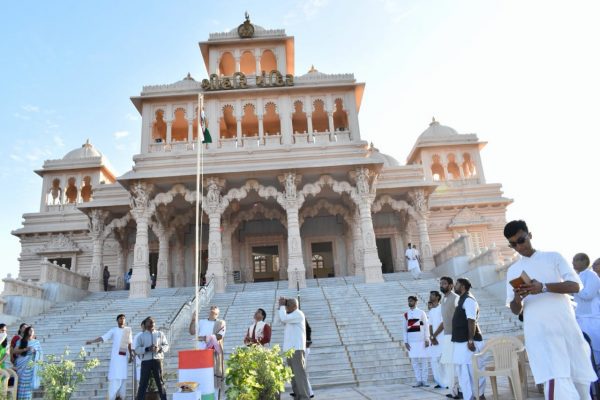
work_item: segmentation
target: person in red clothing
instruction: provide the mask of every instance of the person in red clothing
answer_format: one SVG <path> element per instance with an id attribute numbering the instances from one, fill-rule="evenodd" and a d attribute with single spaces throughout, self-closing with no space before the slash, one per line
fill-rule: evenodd
<path id="1" fill-rule="evenodd" d="M 25 323 L 23 323 L 19 326 L 19 330 L 17 334 L 12 337 L 10 344 L 10 352 L 11 364 L 15 365 L 14 364 L 15 358 L 14 353 L 14 349 L 18 341 L 22 338 L 23 332 L 29 325 Z"/>
<path id="2" fill-rule="evenodd" d="M 252 345 L 257 344 L 264 346 L 268 346 L 270 342 L 271 338 L 271 327 L 265 321 L 267 315 L 264 309 L 260 308 L 254 314 L 254 322 L 248 329 L 246 335 L 244 339 L 244 343 L 248 346 Z"/>

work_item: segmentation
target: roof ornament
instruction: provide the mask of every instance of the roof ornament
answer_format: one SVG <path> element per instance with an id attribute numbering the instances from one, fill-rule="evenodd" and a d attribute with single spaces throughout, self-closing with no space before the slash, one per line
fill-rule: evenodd
<path id="1" fill-rule="evenodd" d="M 193 77 L 192 77 L 190 72 L 188 72 L 186 78 L 185 76 L 184 80 L 190 80 L 194 81 Z"/>
<path id="2" fill-rule="evenodd" d="M 309 69 L 308 73 L 312 73 L 317 72 L 319 71 L 314 67 L 314 64 L 311 64 L 311 68 Z"/>
<path id="3" fill-rule="evenodd" d="M 437 122 L 436 120 L 434 116 L 433 115 L 431 123 L 429 124 L 430 126 L 435 124 L 439 124 L 438 120 Z"/>
<path id="4" fill-rule="evenodd" d="M 246 10 L 245 15 L 245 21 L 240 25 L 238 27 L 237 31 L 240 38 L 250 38 L 254 36 L 255 30 L 254 26 L 250 21 L 250 17 L 248 12 Z"/>

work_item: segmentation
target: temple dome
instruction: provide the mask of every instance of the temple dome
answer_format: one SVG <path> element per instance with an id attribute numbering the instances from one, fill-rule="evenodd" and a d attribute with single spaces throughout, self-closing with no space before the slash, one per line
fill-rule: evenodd
<path id="1" fill-rule="evenodd" d="M 63 160 L 72 160 L 89 158 L 102 157 L 102 153 L 99 151 L 87 140 L 85 144 L 84 144 L 79 148 L 73 150 L 67 153 L 63 158 Z"/>
<path id="2" fill-rule="evenodd" d="M 454 129 L 450 127 L 441 124 L 433 118 L 427 129 L 419 135 L 418 141 L 425 140 L 436 140 L 458 135 L 458 132 Z"/>

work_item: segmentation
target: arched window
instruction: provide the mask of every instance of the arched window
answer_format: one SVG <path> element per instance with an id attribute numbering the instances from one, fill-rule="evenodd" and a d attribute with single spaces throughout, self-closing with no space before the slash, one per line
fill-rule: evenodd
<path id="1" fill-rule="evenodd" d="M 193 138 L 194 142 L 197 138 L 198 136 L 198 107 L 195 107 L 194 111 L 193 130 Z"/>
<path id="2" fill-rule="evenodd" d="M 441 164 L 439 155 L 433 155 L 432 160 L 433 162 L 431 166 L 433 180 L 437 181 L 441 180 L 445 180 L 444 168 Z"/>
<path id="3" fill-rule="evenodd" d="M 68 179 L 67 187 L 65 191 L 66 198 L 66 202 L 72 204 L 76 203 L 77 201 L 77 196 L 78 192 L 76 184 L 76 180 L 73 176 Z"/>
<path id="4" fill-rule="evenodd" d="M 255 105 L 248 103 L 243 107 L 242 124 L 242 136 L 246 137 L 257 136 L 258 134 L 258 120 L 257 116 L 255 112 Z"/>
<path id="5" fill-rule="evenodd" d="M 174 121 L 172 122 L 171 133 L 171 137 L 172 141 L 187 141 L 188 127 L 188 122 L 186 118 L 186 111 L 182 108 L 176 108 L 174 115 Z"/>
<path id="6" fill-rule="evenodd" d="M 314 254 L 312 257 L 312 266 L 313 270 L 318 269 L 323 269 L 324 267 L 324 257 L 318 254 Z"/>
<path id="7" fill-rule="evenodd" d="M 263 255 L 254 255 L 253 258 L 253 264 L 254 272 L 257 273 L 266 273 L 267 271 L 267 257 Z"/>
<path id="8" fill-rule="evenodd" d="M 281 131 L 279 114 L 277 112 L 277 106 L 272 102 L 268 102 L 265 106 L 265 111 L 263 117 L 263 125 L 264 131 L 266 135 L 273 135 L 280 134 Z"/>
<path id="9" fill-rule="evenodd" d="M 314 110 L 312 113 L 312 119 L 313 131 L 318 132 L 324 132 L 329 130 L 328 123 L 328 115 L 325 109 L 324 101 L 319 99 L 314 101 L 313 106 L 314 104 Z"/>
<path id="10" fill-rule="evenodd" d="M 50 205 L 57 205 L 62 203 L 62 197 L 63 189 L 62 191 L 60 179 L 56 178 L 52 180 L 52 184 L 48 192 L 47 199 L 47 204 Z"/>
<path id="11" fill-rule="evenodd" d="M 303 110 L 303 103 L 300 101 L 294 101 L 294 112 L 292 115 L 292 124 L 294 133 L 307 133 L 308 127 L 306 114 Z"/>
<path id="12" fill-rule="evenodd" d="M 159 109 L 155 113 L 155 120 L 153 124 L 152 131 L 152 139 L 156 142 L 160 143 L 166 141 L 166 137 L 167 125 L 164 119 L 164 111 Z"/>
<path id="13" fill-rule="evenodd" d="M 333 112 L 334 128 L 335 131 L 343 131 L 348 130 L 348 118 L 347 113 L 344 109 L 342 99 L 338 98 L 334 101 L 335 107 L 335 111 Z"/>
<path id="14" fill-rule="evenodd" d="M 83 202 L 89 202 L 92 198 L 93 189 L 92 186 L 91 181 L 91 177 L 89 176 L 84 176 L 83 181 L 83 185 L 81 189 L 81 195 Z"/>
<path id="15" fill-rule="evenodd" d="M 240 72 L 241 72 L 247 75 L 254 74 L 256 73 L 256 60 L 252 52 L 248 51 L 246 51 L 242 53 L 240 60 Z"/>
<path id="16" fill-rule="evenodd" d="M 274 54 L 271 50 L 267 49 L 262 54 L 260 62 L 261 71 L 257 71 L 257 74 L 260 74 L 262 70 L 263 71 L 268 74 L 270 71 L 275 70 L 277 69 L 277 65 L 276 58 Z"/>
<path id="17" fill-rule="evenodd" d="M 449 154 L 448 157 L 448 162 L 447 166 L 448 176 L 449 179 L 460 179 L 460 170 L 458 164 L 456 163 L 455 156 L 454 154 Z"/>
<path id="18" fill-rule="evenodd" d="M 464 160 L 462 164 L 463 172 L 465 177 L 469 177 L 476 176 L 476 170 L 474 162 L 473 162 L 469 153 L 464 153 L 463 156 L 463 160 Z"/>
<path id="19" fill-rule="evenodd" d="M 227 105 L 223 107 L 223 115 L 220 119 L 220 138 L 226 139 L 227 138 L 235 138 L 237 134 L 237 123 L 236 119 L 234 115 L 234 110 L 232 105 Z"/>
<path id="20" fill-rule="evenodd" d="M 221 76 L 232 76 L 235 72 L 235 60 L 233 56 L 230 52 L 225 52 L 221 57 L 221 59 L 219 65 L 219 71 Z"/>

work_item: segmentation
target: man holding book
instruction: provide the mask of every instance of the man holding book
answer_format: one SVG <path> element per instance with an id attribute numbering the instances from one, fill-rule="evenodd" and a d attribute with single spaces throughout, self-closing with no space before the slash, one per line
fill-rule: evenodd
<path id="1" fill-rule="evenodd" d="M 525 222 L 521 220 L 508 223 L 504 229 L 504 235 L 509 242 L 509 246 L 523 257 L 508 268 L 507 275 L 507 305 L 516 316 L 523 312 L 525 344 L 531 368 L 536 384 L 544 384 L 545 398 L 551 400 L 555 399 L 566 400 L 590 399 L 590 383 L 596 380 L 590 357 L 590 349 L 577 324 L 574 311 L 568 295 L 578 293 L 581 288 L 581 281 L 574 270 L 561 255 L 555 252 L 544 252 L 535 250 L 530 242 L 532 237 Z"/>

